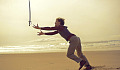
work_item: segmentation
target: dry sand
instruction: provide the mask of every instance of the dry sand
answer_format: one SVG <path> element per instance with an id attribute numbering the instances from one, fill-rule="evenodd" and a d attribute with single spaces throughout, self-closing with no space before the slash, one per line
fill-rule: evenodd
<path id="1" fill-rule="evenodd" d="M 79 64 L 66 57 L 66 52 L 55 52 L 57 53 L 53 52 L 55 53 L 40 53 L 24 54 L 0 54 L 0 70 L 78 70 L 79 66 Z M 83 52 L 86 56 L 88 59 L 90 63 L 90 64 L 95 68 L 91 70 L 120 70 L 120 51 L 86 51 L 88 52 Z"/>

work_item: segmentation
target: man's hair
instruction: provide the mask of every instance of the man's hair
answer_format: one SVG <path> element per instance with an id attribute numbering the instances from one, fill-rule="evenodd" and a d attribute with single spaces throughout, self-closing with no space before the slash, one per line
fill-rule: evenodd
<path id="1" fill-rule="evenodd" d="M 64 25 L 64 20 L 66 19 L 62 18 L 59 17 L 55 19 L 59 21 L 61 25 Z"/>

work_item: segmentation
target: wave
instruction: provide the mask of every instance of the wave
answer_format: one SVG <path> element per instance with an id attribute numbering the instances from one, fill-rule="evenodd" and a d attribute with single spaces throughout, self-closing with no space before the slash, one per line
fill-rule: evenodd
<path id="1" fill-rule="evenodd" d="M 115 42 L 120 42 L 120 40 L 109 40 L 107 41 L 99 41 L 87 42 L 82 42 L 85 43 L 104 43 Z"/>
<path id="2" fill-rule="evenodd" d="M 14 53 L 18 52 L 16 53 L 20 52 L 18 53 L 29 52 L 39 52 L 43 51 L 41 52 L 46 51 L 54 51 L 52 50 L 56 51 L 61 50 L 65 50 L 63 51 L 67 50 L 68 46 L 69 48 L 69 43 L 65 42 L 60 39 L 59 38 L 55 40 L 51 38 L 46 38 L 48 39 L 41 39 L 30 41 L 28 42 L 33 44 L 28 45 L 30 44 L 26 45 L 12 46 L 0 46 L 0 53 Z M 120 40 L 110 40 L 108 41 L 100 41 L 90 42 L 86 42 L 82 43 L 83 49 L 83 50 L 87 51 L 88 50 L 97 50 L 95 49 L 100 50 L 104 50 L 102 49 L 109 50 L 111 47 L 112 50 L 116 48 L 118 49 L 116 50 L 120 50 L 120 48 L 117 47 L 120 47 Z M 44 41 L 46 42 L 43 42 Z M 36 43 L 38 44 L 35 44 Z"/>
<path id="3" fill-rule="evenodd" d="M 34 40 L 28 41 L 26 43 L 39 42 L 50 42 L 57 41 L 61 41 L 63 39 L 53 37 L 49 37 L 47 38 L 42 38 Z"/>

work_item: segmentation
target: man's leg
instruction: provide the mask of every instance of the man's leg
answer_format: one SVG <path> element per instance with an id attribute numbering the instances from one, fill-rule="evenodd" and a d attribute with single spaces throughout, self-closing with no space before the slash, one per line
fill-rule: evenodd
<path id="1" fill-rule="evenodd" d="M 79 39 L 75 36 L 76 37 L 72 37 L 70 40 L 70 43 L 67 54 L 67 57 L 77 62 L 77 63 L 81 62 L 81 58 L 80 58 L 75 55 L 74 54 L 76 48 L 79 42 Z"/>
<path id="2" fill-rule="evenodd" d="M 76 48 L 77 54 L 80 58 L 86 61 L 85 66 L 89 65 L 89 63 L 86 57 L 83 55 L 82 50 L 81 42 L 79 37 L 78 36 L 79 42 Z"/>

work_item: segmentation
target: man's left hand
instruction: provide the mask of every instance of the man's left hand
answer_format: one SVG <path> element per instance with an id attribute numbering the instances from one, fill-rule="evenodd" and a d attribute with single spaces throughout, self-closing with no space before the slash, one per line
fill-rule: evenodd
<path id="1" fill-rule="evenodd" d="M 37 32 L 38 34 L 36 35 L 45 35 L 45 32 L 44 34 L 41 30 L 41 32 Z"/>

